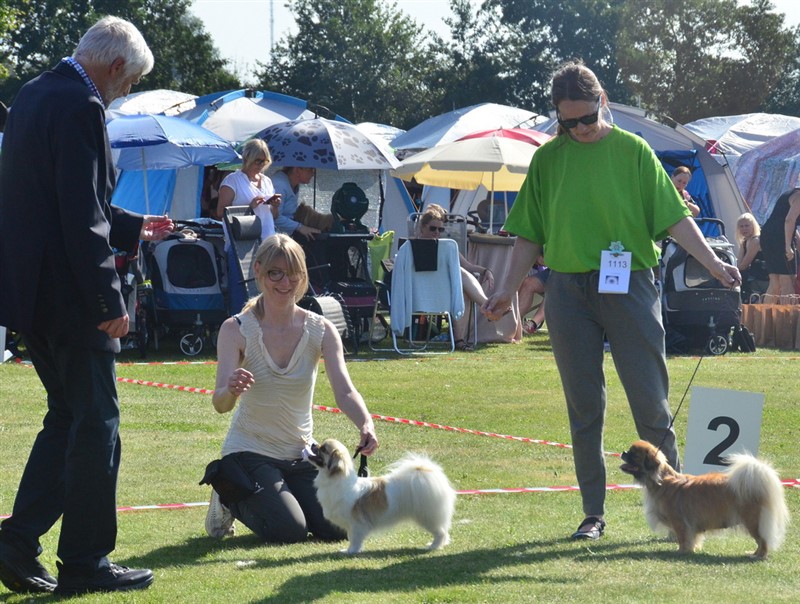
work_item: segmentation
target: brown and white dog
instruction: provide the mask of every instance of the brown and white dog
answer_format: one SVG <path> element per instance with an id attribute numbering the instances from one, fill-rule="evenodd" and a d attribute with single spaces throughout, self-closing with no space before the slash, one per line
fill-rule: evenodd
<path id="1" fill-rule="evenodd" d="M 327 439 L 320 445 L 312 445 L 308 460 L 319 468 L 315 484 L 324 515 L 329 521 L 347 531 L 350 546 L 344 552 L 351 554 L 360 552 L 367 535 L 376 529 L 387 528 L 403 520 L 411 520 L 433 535 L 433 540 L 428 549 L 435 550 L 447 544 L 455 504 L 456 494 L 441 468 L 425 456 L 409 454 L 390 467 L 387 474 L 377 477 L 358 477 L 352 460 L 345 446 L 337 440 Z"/>
<path id="2" fill-rule="evenodd" d="M 676 472 L 667 462 L 664 454 L 649 442 L 637 441 L 622 456 L 621 470 L 633 476 L 644 488 L 644 505 L 647 522 L 654 531 L 666 528 L 676 536 L 681 552 L 694 552 L 702 546 L 703 534 L 708 531 L 743 526 L 755 540 L 758 547 L 752 556 L 762 559 L 780 546 L 784 539 L 789 516 L 784 497 L 784 489 L 776 472 L 767 463 L 747 454 L 734 454 L 727 457 L 729 466 L 725 471 L 696 476 Z"/>

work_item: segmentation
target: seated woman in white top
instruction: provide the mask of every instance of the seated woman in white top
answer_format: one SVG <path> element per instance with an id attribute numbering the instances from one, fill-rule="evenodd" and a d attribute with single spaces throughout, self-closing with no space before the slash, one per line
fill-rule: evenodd
<path id="1" fill-rule="evenodd" d="M 252 139 L 245 144 L 242 153 L 243 162 L 241 168 L 225 177 L 220 186 L 218 201 L 216 209 L 216 218 L 222 220 L 225 208 L 234 205 L 240 206 L 247 205 L 260 218 L 262 229 L 261 238 L 265 239 L 275 233 L 275 217 L 277 217 L 282 196 L 276 194 L 271 180 L 263 172 L 270 166 L 272 159 L 267 145 L 262 139 Z"/>
<path id="2" fill-rule="evenodd" d="M 234 519 L 238 519 L 264 541 L 270 543 L 292 543 L 306 540 L 309 533 L 321 540 L 343 540 L 347 535 L 324 518 L 313 483 L 318 469 L 303 457 L 304 448 L 313 442 L 312 400 L 320 359 L 324 359 L 325 371 L 338 406 L 359 430 L 358 444 L 363 455 L 371 455 L 379 447 L 373 422 L 362 397 L 352 383 L 344 361 L 342 340 L 331 321 L 296 305 L 308 289 L 308 277 L 304 252 L 298 243 L 285 234 L 277 234 L 265 240 L 256 252 L 255 267 L 260 294 L 249 301 L 240 314 L 226 320 L 220 329 L 217 347 L 218 365 L 212 404 L 218 413 L 228 413 L 236 407 L 222 450 L 223 457 L 230 455 L 250 480 L 263 488 L 239 501 L 222 501 L 214 490 L 206 519 L 206 531 L 210 536 L 219 538 L 233 533 Z"/>

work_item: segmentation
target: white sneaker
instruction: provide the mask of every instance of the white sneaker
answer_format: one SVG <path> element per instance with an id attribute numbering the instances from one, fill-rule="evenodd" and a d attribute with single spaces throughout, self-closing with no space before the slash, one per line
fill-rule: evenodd
<path id="1" fill-rule="evenodd" d="M 232 536 L 235 534 L 234 519 L 229 509 L 221 503 L 218 493 L 213 488 L 207 514 L 205 521 L 205 530 L 210 537 L 220 539 L 226 536 Z"/>

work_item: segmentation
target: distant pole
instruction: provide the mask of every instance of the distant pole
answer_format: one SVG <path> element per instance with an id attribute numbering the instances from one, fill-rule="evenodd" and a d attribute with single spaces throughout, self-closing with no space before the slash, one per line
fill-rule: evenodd
<path id="1" fill-rule="evenodd" d="M 274 48 L 274 0 L 270 0 L 270 55 Z"/>

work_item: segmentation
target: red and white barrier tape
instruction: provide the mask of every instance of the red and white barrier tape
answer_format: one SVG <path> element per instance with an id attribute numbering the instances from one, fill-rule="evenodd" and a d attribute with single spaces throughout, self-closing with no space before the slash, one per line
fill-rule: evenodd
<path id="1" fill-rule="evenodd" d="M 544 440 L 475 430 L 421 421 L 376 414 L 371 414 L 373 418 L 383 421 L 456 432 L 504 439 L 534 444 L 540 444 L 568 449 L 572 449 L 571 445 Z M 117 381 L 124 383 L 170 389 L 198 394 L 213 394 L 214 390 L 168 384 L 157 382 L 117 377 Z M 337 413 L 342 413 L 339 408 L 320 405 L 313 405 L 315 410 Z M 610 456 L 619 456 L 619 453 L 606 453 Z"/>
<path id="2" fill-rule="evenodd" d="M 214 393 L 214 389 L 210 389 L 182 386 L 157 382 L 117 377 L 118 382 L 131 384 L 148 386 L 175 390 L 199 394 L 209 395 Z"/>
<path id="3" fill-rule="evenodd" d="M 579 486 L 554 486 L 550 487 L 535 487 L 457 490 L 457 495 L 480 495 L 503 494 L 555 492 L 574 492 L 579 491 Z M 130 506 L 121 506 L 117 508 L 118 513 L 127 512 L 161 510 L 168 510 L 185 509 L 197 507 L 206 507 L 208 502 L 199 502 Z M 642 488 L 638 485 L 609 484 L 605 489 L 610 490 L 634 490 Z M 800 488 L 800 479 L 781 480 L 784 487 Z M 10 515 L 0 515 L 0 520 L 7 518 Z"/>
<path id="4" fill-rule="evenodd" d="M 440 424 L 376 414 L 372 414 L 372 418 L 390 422 L 456 432 L 504 439 L 534 444 L 540 444 L 568 449 L 572 449 L 572 445 L 532 438 L 515 436 L 456 427 Z M 318 405 L 314 405 L 314 409 L 336 413 L 343 412 L 337 408 Z M 605 453 L 611 456 L 618 456 L 621 454 L 615 453 Z"/>

